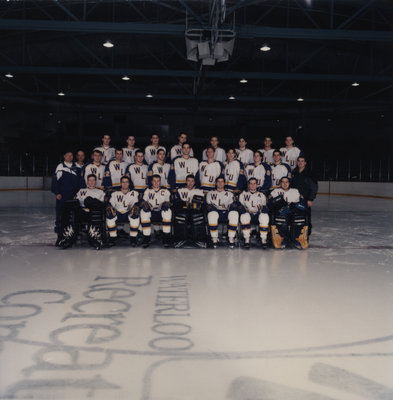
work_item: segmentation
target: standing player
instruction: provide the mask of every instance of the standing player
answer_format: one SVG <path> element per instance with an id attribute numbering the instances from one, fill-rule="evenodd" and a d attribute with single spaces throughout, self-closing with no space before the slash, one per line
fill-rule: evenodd
<path id="1" fill-rule="evenodd" d="M 224 189 L 225 181 L 223 177 L 218 177 L 216 180 L 216 189 L 207 193 L 206 198 L 206 204 L 209 230 L 212 241 L 213 248 L 217 248 L 219 240 L 218 235 L 218 223 L 228 223 L 228 239 L 230 248 L 234 249 L 237 228 L 239 220 L 239 214 L 237 210 L 237 206 L 234 194 L 231 192 Z"/>
<path id="2" fill-rule="evenodd" d="M 123 148 L 123 161 L 125 161 L 128 165 L 134 163 L 135 161 L 135 152 L 140 149 L 135 147 L 135 137 L 133 136 L 128 136 L 127 140 L 126 141 L 127 145 L 128 146 Z"/>
<path id="3" fill-rule="evenodd" d="M 159 141 L 160 139 L 158 134 L 153 134 L 151 137 L 151 142 L 152 144 L 146 147 L 145 150 L 145 160 L 148 165 L 152 164 L 153 162 L 157 161 L 157 152 L 159 149 L 163 149 L 166 154 L 166 150 L 165 147 L 159 145 Z"/>
<path id="4" fill-rule="evenodd" d="M 207 149 L 208 151 L 209 147 L 213 148 L 214 152 L 214 160 L 218 161 L 222 163 L 225 162 L 226 158 L 225 150 L 219 147 L 218 148 L 219 141 L 217 136 L 212 136 L 210 140 L 210 146 L 209 146 L 203 151 L 202 158 L 205 162 L 208 158 L 207 153 Z"/>
<path id="5" fill-rule="evenodd" d="M 214 160 L 215 153 L 213 147 L 209 146 L 206 150 L 207 160 L 203 161 L 199 164 L 199 171 L 196 178 L 197 182 L 199 182 L 200 188 L 206 193 L 207 191 L 214 190 L 215 186 L 216 179 L 220 176 L 222 176 L 223 171 L 223 167 L 222 163 Z"/>
<path id="6" fill-rule="evenodd" d="M 202 190 L 195 188 L 195 177 L 189 174 L 186 178 L 186 187 L 176 189 L 174 196 L 174 224 L 173 228 L 174 232 L 174 247 L 179 248 L 185 245 L 188 240 L 190 240 L 199 247 L 205 248 L 207 240 L 206 233 L 206 228 L 204 214 L 204 194 Z"/>
<path id="7" fill-rule="evenodd" d="M 64 155 L 64 161 L 58 165 L 52 178 L 51 192 L 56 195 L 56 209 L 55 232 L 58 233 L 58 226 L 61 210 L 65 201 L 73 199 L 79 188 L 80 181 L 79 170 L 73 162 L 73 152 L 67 151 Z"/>
<path id="8" fill-rule="evenodd" d="M 263 162 L 264 162 L 270 165 L 273 163 L 273 153 L 275 149 L 273 148 L 272 147 L 272 141 L 271 137 L 267 136 L 264 139 L 264 148 L 257 150 L 260 151 L 263 157 Z"/>
<path id="9" fill-rule="evenodd" d="M 170 185 L 172 189 L 183 187 L 186 185 L 186 178 L 189 174 L 194 176 L 198 173 L 199 165 L 198 160 L 190 155 L 192 149 L 188 143 L 182 143 L 182 156 L 175 159 L 172 164 L 171 167 L 169 178 Z"/>
<path id="10" fill-rule="evenodd" d="M 96 185 L 97 189 L 104 189 L 103 181 L 105 174 L 105 166 L 102 162 L 102 154 L 100 150 L 94 150 L 92 155 L 93 161 L 87 164 L 82 168 L 81 177 L 81 187 L 83 188 L 87 187 L 87 177 L 90 175 L 94 175 L 96 178 Z"/>
<path id="11" fill-rule="evenodd" d="M 121 178 L 125 175 L 128 165 L 123 159 L 123 149 L 116 149 L 115 154 L 115 158 L 108 163 L 105 168 L 104 187 L 106 188 L 110 188 L 114 189 L 120 186 L 120 182 Z"/>
<path id="12" fill-rule="evenodd" d="M 76 161 L 75 165 L 79 168 L 79 172 L 81 172 L 81 170 L 85 164 L 85 154 L 83 150 L 78 150 L 76 154 Z"/>
<path id="13" fill-rule="evenodd" d="M 95 148 L 94 147 L 93 153 L 97 150 L 101 152 L 102 154 L 102 160 L 101 162 L 106 165 L 109 161 L 115 157 L 115 148 L 110 146 L 111 137 L 107 134 L 104 134 L 102 138 L 102 145 Z"/>
<path id="14" fill-rule="evenodd" d="M 157 152 L 157 161 L 149 165 L 148 172 L 148 179 L 147 177 L 148 186 L 151 187 L 152 175 L 159 175 L 161 178 L 161 187 L 168 189 L 170 189 L 170 186 L 168 182 L 170 169 L 171 167 L 169 163 L 165 163 L 165 150 L 159 149 Z"/>
<path id="15" fill-rule="evenodd" d="M 135 154 L 135 163 L 128 166 L 127 169 L 126 175 L 130 177 L 131 183 L 131 187 L 137 191 L 142 194 L 147 187 L 147 182 L 148 166 L 143 162 L 144 158 L 144 154 L 142 150 L 137 150 Z"/>
<path id="16" fill-rule="evenodd" d="M 246 148 L 247 142 L 244 137 L 241 137 L 238 143 L 240 148 L 236 149 L 236 155 L 238 160 L 242 162 L 245 167 L 249 164 L 253 163 L 254 152 L 250 149 Z"/>
<path id="17" fill-rule="evenodd" d="M 170 156 L 171 162 L 173 162 L 175 158 L 183 156 L 182 155 L 182 145 L 187 142 L 187 134 L 185 133 L 180 133 L 178 137 L 179 142 L 178 144 L 173 146 L 170 151 Z M 193 151 L 191 148 L 189 153 L 190 157 L 193 157 L 194 156 Z"/>
<path id="18" fill-rule="evenodd" d="M 308 246 L 308 227 L 306 221 L 307 205 L 297 189 L 290 188 L 290 183 L 288 177 L 283 177 L 280 181 L 280 187 L 273 190 L 271 194 L 272 222 L 271 226 L 272 242 L 275 248 L 285 248 L 291 242 L 297 249 L 306 249 Z"/>
<path id="19" fill-rule="evenodd" d="M 251 223 L 259 225 L 259 232 L 263 250 L 267 248 L 267 238 L 269 226 L 269 217 L 266 205 L 266 198 L 264 194 L 257 191 L 257 179 L 251 177 L 248 182 L 248 191 L 245 191 L 240 194 L 239 199 L 240 207 L 239 205 L 241 227 L 244 239 L 244 248 L 249 249 L 250 247 Z"/>
<path id="20" fill-rule="evenodd" d="M 283 177 L 287 177 L 291 180 L 291 170 L 288 164 L 282 163 L 281 156 L 281 154 L 279 150 L 274 150 L 273 155 L 273 164 L 271 165 L 272 183 L 272 188 L 274 188 L 278 186 L 281 178 Z"/>
<path id="21" fill-rule="evenodd" d="M 170 208 L 171 206 L 171 194 L 167 189 L 161 188 L 161 179 L 159 175 L 153 175 L 152 180 L 152 188 L 147 188 L 144 193 L 143 196 L 141 215 L 141 222 L 143 233 L 143 247 L 146 248 L 150 245 L 151 231 L 151 222 L 162 222 L 163 239 L 164 247 L 169 247 L 170 245 L 172 212 Z"/>
<path id="22" fill-rule="evenodd" d="M 271 186 L 271 167 L 266 163 L 262 162 L 262 155 L 260 151 L 256 151 L 254 154 L 254 163 L 246 166 L 245 173 L 247 182 L 252 178 L 256 178 L 258 191 L 262 191 L 264 192 L 268 190 Z"/>
<path id="23" fill-rule="evenodd" d="M 227 162 L 224 163 L 224 171 L 225 185 L 225 189 L 233 192 L 236 194 L 240 193 L 244 189 L 246 185 L 246 179 L 244 173 L 244 168 L 243 163 L 236 158 L 236 152 L 234 148 L 230 148 L 227 153 Z"/>
<path id="24" fill-rule="evenodd" d="M 280 148 L 281 155 L 282 157 L 282 161 L 290 166 L 291 170 L 293 170 L 296 166 L 297 160 L 299 156 L 303 156 L 304 155 L 302 150 L 298 147 L 294 145 L 294 141 L 292 136 L 286 136 L 285 141 L 285 143 L 286 147 L 284 147 Z"/>
<path id="25" fill-rule="evenodd" d="M 136 247 L 138 230 L 140 223 L 140 209 L 138 205 L 139 197 L 139 193 L 134 190 L 130 190 L 130 179 L 126 176 L 121 177 L 121 185 L 120 190 L 112 193 L 109 202 L 109 204 L 106 208 L 106 222 L 109 234 L 109 245 L 115 245 L 117 240 L 117 222 L 128 222 L 130 227 L 130 242 L 131 246 Z"/>

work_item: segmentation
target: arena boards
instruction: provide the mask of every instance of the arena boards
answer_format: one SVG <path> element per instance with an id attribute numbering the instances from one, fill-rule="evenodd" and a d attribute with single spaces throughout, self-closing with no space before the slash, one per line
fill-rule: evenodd
<path id="1" fill-rule="evenodd" d="M 0 199 L 1 262 L 0 279 L 0 398 L 103 399 L 183 400 L 188 399 L 254 399 L 319 399 L 352 400 L 393 398 L 391 372 L 393 368 L 393 320 L 391 312 L 393 299 L 392 202 L 387 200 L 322 196 L 315 202 L 313 231 L 310 248 L 305 251 L 292 250 L 190 249 L 133 248 L 122 246 L 97 252 L 83 246 L 62 251 L 53 247 L 54 235 L 51 230 L 53 215 L 53 198 L 46 192 L 10 193 Z"/>

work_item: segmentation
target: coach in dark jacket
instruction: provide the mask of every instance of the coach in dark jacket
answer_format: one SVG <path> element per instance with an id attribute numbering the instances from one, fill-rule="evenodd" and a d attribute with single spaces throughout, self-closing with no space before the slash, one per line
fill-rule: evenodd
<path id="1" fill-rule="evenodd" d="M 307 166 L 306 158 L 300 155 L 297 160 L 297 166 L 292 172 L 291 188 L 297 188 L 302 196 L 303 196 L 307 203 L 307 210 L 309 230 L 309 236 L 311 233 L 312 226 L 311 221 L 311 209 L 312 203 L 316 197 L 318 189 L 318 185 L 317 181 Z"/>

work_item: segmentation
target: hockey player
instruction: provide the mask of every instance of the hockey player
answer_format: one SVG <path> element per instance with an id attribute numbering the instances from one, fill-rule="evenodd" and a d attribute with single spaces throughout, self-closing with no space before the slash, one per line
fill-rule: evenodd
<path id="1" fill-rule="evenodd" d="M 257 150 L 260 151 L 263 157 L 263 162 L 269 164 L 267 165 L 271 165 L 273 162 L 273 153 L 275 149 L 273 148 L 272 147 L 272 141 L 271 137 L 267 136 L 264 139 L 264 148 Z"/>
<path id="2" fill-rule="evenodd" d="M 271 165 L 272 185 L 272 189 L 276 188 L 279 184 L 281 178 L 283 177 L 287 177 L 291 180 L 291 170 L 289 165 L 282 162 L 281 156 L 281 152 L 278 150 L 274 150 L 273 155 L 273 164 Z"/>
<path id="3" fill-rule="evenodd" d="M 249 165 L 245 168 L 245 172 L 247 183 L 250 178 L 255 178 L 257 182 L 257 187 L 258 191 L 266 192 L 271 186 L 271 167 L 266 163 L 262 162 L 262 155 L 260 151 L 256 151 L 254 154 L 254 163 Z"/>
<path id="4" fill-rule="evenodd" d="M 134 190 L 130 190 L 130 179 L 126 176 L 121 177 L 121 185 L 120 190 L 112 193 L 109 202 L 109 204 L 106 208 L 106 222 L 109 234 L 109 239 L 108 244 L 112 246 L 116 244 L 117 238 L 117 222 L 128 222 L 130 227 L 130 242 L 131 246 L 136 247 L 138 230 L 140 223 L 139 193 Z"/>
<path id="5" fill-rule="evenodd" d="M 271 227 L 272 243 L 275 248 L 284 248 L 291 243 L 298 249 L 306 249 L 308 246 L 308 228 L 306 221 L 307 205 L 297 189 L 290 188 L 290 183 L 288 177 L 282 177 L 280 181 L 280 187 L 275 189 L 271 192 L 270 201 L 272 212 L 272 220 Z"/>
<path id="6" fill-rule="evenodd" d="M 159 145 L 159 141 L 160 139 L 158 134 L 153 134 L 151 137 L 151 142 L 152 144 L 146 147 L 145 150 L 145 160 L 148 166 L 149 165 L 156 161 L 157 161 L 157 153 L 158 149 L 163 149 L 166 154 L 166 150 L 165 147 Z"/>
<path id="7" fill-rule="evenodd" d="M 198 160 L 190 155 L 192 150 L 189 143 L 182 143 L 182 156 L 175 159 L 172 164 L 171 167 L 169 178 L 170 185 L 172 190 L 176 188 L 184 187 L 186 184 L 186 178 L 189 174 L 194 176 L 198 173 L 199 167 Z"/>
<path id="8" fill-rule="evenodd" d="M 214 148 L 210 146 L 206 149 L 207 161 L 202 161 L 199 165 L 199 171 L 196 178 L 197 183 L 199 183 L 201 189 L 206 193 L 207 191 L 214 190 L 215 186 L 216 179 L 223 174 L 223 163 L 214 160 L 215 155 Z"/>
<path id="9" fill-rule="evenodd" d="M 150 245 L 151 229 L 151 222 L 162 222 L 163 239 L 164 247 L 169 247 L 171 238 L 171 222 L 172 218 L 171 203 L 171 194 L 167 189 L 161 188 L 161 179 L 159 175 L 152 175 L 152 188 L 147 188 L 144 193 L 143 196 L 141 215 L 141 222 L 143 233 L 143 247 L 146 248 Z"/>
<path id="10" fill-rule="evenodd" d="M 207 240 L 206 231 L 206 227 L 204 215 L 204 195 L 203 191 L 195 187 L 195 177 L 189 174 L 186 178 L 186 186 L 182 188 L 178 188 L 175 192 L 174 197 L 174 227 L 174 247 L 179 248 L 185 245 L 188 240 L 200 247 L 205 248 Z"/>
<path id="11" fill-rule="evenodd" d="M 120 182 L 121 178 L 125 175 L 128 165 L 123 159 L 123 149 L 116 149 L 115 154 L 115 158 L 108 163 L 105 168 L 104 187 L 114 189 L 120 187 Z"/>
<path id="12" fill-rule="evenodd" d="M 87 164 L 82 168 L 81 177 L 81 182 L 80 186 L 83 188 L 87 187 L 87 177 L 90 175 L 95 175 L 96 179 L 96 185 L 99 190 L 104 188 L 103 180 L 105 175 L 105 166 L 102 162 L 102 152 L 99 150 L 93 150 L 93 161 Z"/>
<path id="13" fill-rule="evenodd" d="M 241 193 L 239 197 L 239 207 L 241 228 L 244 240 L 244 247 L 249 250 L 250 246 L 251 224 L 255 224 L 259 225 L 259 233 L 263 250 L 267 248 L 267 238 L 269 226 L 269 218 L 265 195 L 257 190 L 257 178 L 250 178 L 248 182 L 248 190 Z"/>
<path id="14" fill-rule="evenodd" d="M 78 150 L 76 154 L 76 161 L 75 165 L 79 168 L 79 172 L 81 172 L 82 169 L 85 164 L 85 154 L 83 150 Z"/>
<path id="15" fill-rule="evenodd" d="M 109 161 L 115 157 L 115 148 L 110 146 L 111 137 L 107 134 L 104 134 L 102 138 L 102 145 L 95 148 L 94 147 L 93 153 L 96 149 L 102 153 L 102 161 L 101 161 L 104 165 L 108 164 Z"/>
<path id="16" fill-rule="evenodd" d="M 171 162 L 173 162 L 175 158 L 183 156 L 182 155 L 182 145 L 187 142 L 187 134 L 183 132 L 179 134 L 178 138 L 179 142 L 178 144 L 173 146 L 170 151 L 170 156 Z M 190 154 L 189 152 L 190 157 L 194 157 L 194 154 L 192 149 L 190 149 Z"/>
<path id="17" fill-rule="evenodd" d="M 202 160 L 204 161 L 208 160 L 207 151 L 209 147 L 213 148 L 214 152 L 214 160 L 222 163 L 225 162 L 226 158 L 225 150 L 219 147 L 218 148 L 219 141 L 217 136 L 212 136 L 210 140 L 210 146 L 209 146 L 203 151 L 202 156 Z"/>
<path id="18" fill-rule="evenodd" d="M 76 201 L 69 201 L 65 203 L 61 214 L 59 231 L 60 239 L 58 243 L 59 247 L 64 249 L 72 246 L 77 238 L 78 230 L 80 222 L 86 222 L 88 225 L 87 229 L 88 241 L 90 245 L 98 250 L 104 247 L 105 242 L 104 211 L 104 192 L 96 187 L 96 179 L 95 175 L 91 174 L 87 177 L 87 187 L 79 190 L 76 195 Z"/>
<path id="19" fill-rule="evenodd" d="M 236 152 L 234 148 L 230 148 L 227 153 L 227 162 L 224 163 L 224 171 L 225 185 L 225 189 L 233 192 L 238 195 L 245 187 L 246 185 L 246 179 L 244 173 L 244 168 L 243 163 L 236 158 Z"/>
<path id="20" fill-rule="evenodd" d="M 241 137 L 238 143 L 240 148 L 236 149 L 236 155 L 238 160 L 242 162 L 245 167 L 249 164 L 253 163 L 254 152 L 250 149 L 246 148 L 247 142 L 244 137 Z"/>
<path id="21" fill-rule="evenodd" d="M 171 189 L 168 181 L 169 177 L 169 174 L 171 166 L 169 163 L 165 163 L 165 150 L 159 149 L 157 152 L 157 161 L 149 165 L 148 171 L 148 175 L 147 182 L 149 187 L 151 187 L 152 175 L 159 175 L 161 178 L 161 187 L 168 189 Z"/>
<path id="22" fill-rule="evenodd" d="M 80 180 L 78 167 L 73 162 L 73 152 L 67 151 L 64 155 L 64 161 L 58 165 L 52 178 L 51 192 L 56 195 L 56 209 L 55 232 L 58 233 L 58 224 L 60 215 L 64 202 L 73 199 L 79 188 Z"/>
<path id="23" fill-rule="evenodd" d="M 280 150 L 282 158 L 282 162 L 287 164 L 290 166 L 291 170 L 295 169 L 298 157 L 304 155 L 302 150 L 298 147 L 294 145 L 294 141 L 292 137 L 293 136 L 286 136 L 285 141 L 285 147 L 280 148 Z"/>
<path id="24" fill-rule="evenodd" d="M 316 197 L 318 190 L 318 184 L 317 180 L 309 169 L 306 160 L 304 156 L 298 156 L 297 167 L 293 170 L 292 174 L 291 187 L 298 189 L 300 193 L 306 202 L 307 207 L 308 238 L 311 234 L 312 229 L 311 216 L 311 210 L 312 204 Z"/>
<path id="25" fill-rule="evenodd" d="M 135 147 L 135 137 L 133 136 L 128 136 L 127 140 L 126 141 L 127 145 L 128 146 L 123 148 L 123 161 L 124 161 L 129 165 L 135 163 L 135 152 L 140 149 Z"/>
<path id="26" fill-rule="evenodd" d="M 127 169 L 126 175 L 130 177 L 131 183 L 131 188 L 132 188 L 138 191 L 141 195 L 147 187 L 147 182 L 148 166 L 143 162 L 144 158 L 144 154 L 142 150 L 137 150 L 135 154 L 135 163 L 128 166 Z"/>

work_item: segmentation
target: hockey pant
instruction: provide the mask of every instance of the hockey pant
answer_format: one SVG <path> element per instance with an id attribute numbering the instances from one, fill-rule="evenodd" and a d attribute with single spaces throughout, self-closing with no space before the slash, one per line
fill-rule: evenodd
<path id="1" fill-rule="evenodd" d="M 172 213 L 171 209 L 169 209 L 165 211 L 162 210 L 158 211 L 151 211 L 147 212 L 141 209 L 141 222 L 143 234 L 145 236 L 151 236 L 151 222 L 162 222 L 162 229 L 163 233 L 171 233 L 171 225 Z"/>
<path id="2" fill-rule="evenodd" d="M 269 226 L 269 216 L 267 212 L 264 212 L 253 214 L 246 212 L 241 215 L 240 218 L 242 233 L 245 241 L 247 244 L 250 240 L 251 230 L 251 224 L 255 224 L 259 226 L 259 231 L 262 243 L 267 243 L 267 238 Z"/>
<path id="3" fill-rule="evenodd" d="M 208 218 L 208 222 L 209 230 L 211 237 L 214 241 L 218 239 L 218 223 L 228 223 L 228 238 L 232 241 L 235 237 L 238 224 L 239 220 L 239 213 L 236 211 L 210 211 L 207 216 Z"/>
<path id="4" fill-rule="evenodd" d="M 132 215 L 128 212 L 124 213 L 120 213 L 115 210 L 111 205 L 106 208 L 106 223 L 110 238 L 111 237 L 117 237 L 117 223 L 120 222 L 125 223 L 129 222 L 130 232 L 130 237 L 136 237 L 138 233 L 138 229 L 140 224 L 140 220 L 139 216 Z"/>
<path id="5" fill-rule="evenodd" d="M 59 217 L 58 230 L 58 243 L 60 247 L 66 248 L 72 246 L 76 242 L 78 233 L 79 224 L 78 220 L 79 210 L 79 201 L 75 200 L 64 201 L 61 209 L 61 213 Z"/>

